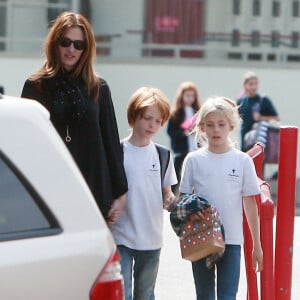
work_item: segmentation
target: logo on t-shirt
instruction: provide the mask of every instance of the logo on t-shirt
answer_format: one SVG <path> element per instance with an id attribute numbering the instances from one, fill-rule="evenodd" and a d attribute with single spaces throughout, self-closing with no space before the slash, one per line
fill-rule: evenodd
<path id="1" fill-rule="evenodd" d="M 155 173 L 159 172 L 159 166 L 157 164 L 153 163 L 152 163 L 150 168 L 148 168 L 148 170 L 150 173 L 151 174 L 157 174 Z"/>
<path id="2" fill-rule="evenodd" d="M 228 174 L 228 180 L 231 181 L 238 181 L 239 179 L 239 175 L 236 169 L 233 168 L 233 170 L 232 168 Z"/>

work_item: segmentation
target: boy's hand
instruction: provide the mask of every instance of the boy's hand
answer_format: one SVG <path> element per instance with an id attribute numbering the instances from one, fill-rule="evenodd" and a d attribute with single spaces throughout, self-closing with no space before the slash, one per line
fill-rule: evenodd
<path id="1" fill-rule="evenodd" d="M 170 211 L 176 203 L 177 202 L 177 198 L 176 197 L 173 193 L 171 187 L 166 187 L 164 188 L 163 189 L 163 206 L 166 210 Z"/>
<path id="2" fill-rule="evenodd" d="M 175 195 L 171 195 L 171 196 L 165 199 L 164 200 L 163 206 L 167 211 L 171 211 L 172 207 L 173 208 L 177 201 L 177 197 L 176 199 Z"/>

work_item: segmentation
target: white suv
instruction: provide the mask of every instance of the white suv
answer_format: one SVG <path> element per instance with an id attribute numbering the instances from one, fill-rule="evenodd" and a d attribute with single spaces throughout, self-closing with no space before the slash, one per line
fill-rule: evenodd
<path id="1" fill-rule="evenodd" d="M 119 258 L 113 238 L 101 215 L 91 194 L 71 156 L 50 121 L 48 111 L 35 101 L 9 97 L 0 95 L 0 287 L 0 299 L 7 300 L 74 300 L 97 299 L 114 300 L 123 299 L 123 281 L 120 271 Z"/>

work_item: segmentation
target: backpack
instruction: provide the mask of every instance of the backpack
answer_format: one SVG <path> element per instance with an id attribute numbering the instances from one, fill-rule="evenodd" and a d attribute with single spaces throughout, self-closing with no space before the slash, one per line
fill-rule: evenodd
<path id="1" fill-rule="evenodd" d="M 163 181 L 169 164 L 170 158 L 170 150 L 169 150 L 165 147 L 159 144 L 155 143 L 155 146 L 159 157 L 160 167 L 161 182 L 161 186 L 163 186 Z M 123 153 L 123 141 L 121 141 L 121 147 Z"/>

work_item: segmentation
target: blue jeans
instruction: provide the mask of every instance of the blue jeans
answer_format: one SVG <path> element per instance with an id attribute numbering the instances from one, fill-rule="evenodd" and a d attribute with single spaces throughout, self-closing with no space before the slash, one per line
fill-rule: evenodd
<path id="1" fill-rule="evenodd" d="M 160 249 L 154 250 L 134 250 L 122 245 L 118 245 L 118 250 L 120 254 L 121 258 L 121 271 L 124 278 L 125 300 L 155 300 L 154 291 L 158 270 L 159 265 Z M 134 281 L 133 296 L 132 295 L 132 276 Z"/>
<path id="2" fill-rule="evenodd" d="M 215 300 L 215 272 L 217 269 L 217 300 L 235 300 L 238 289 L 240 273 L 241 245 L 226 245 L 225 251 L 223 256 L 219 262 L 215 266 L 210 269 L 207 268 L 205 262 L 205 258 L 194 262 L 192 264 L 193 273 L 195 286 L 196 290 L 197 300 Z"/>

